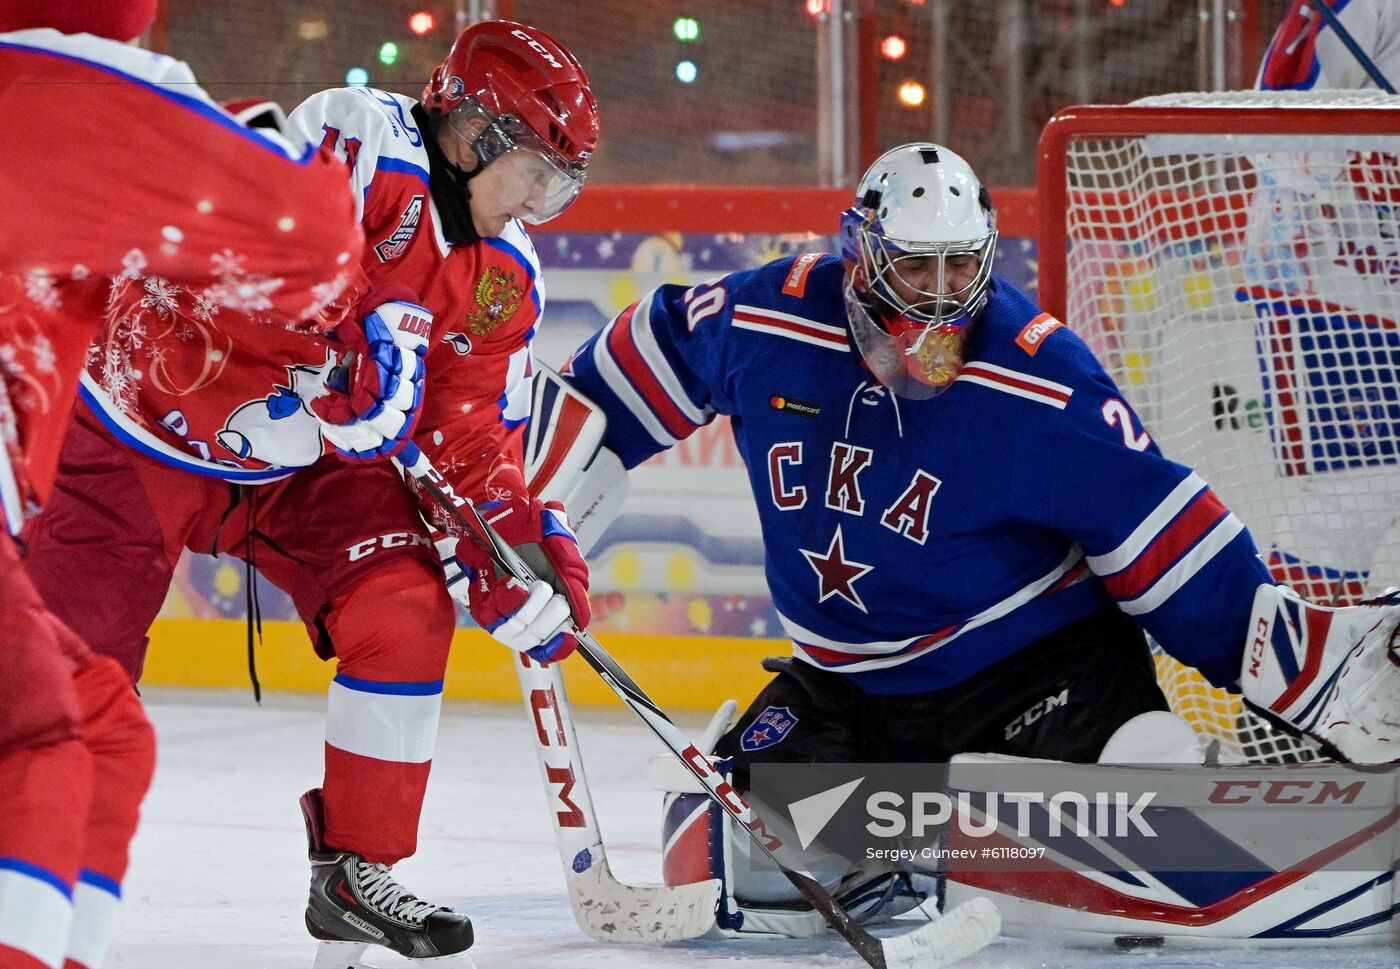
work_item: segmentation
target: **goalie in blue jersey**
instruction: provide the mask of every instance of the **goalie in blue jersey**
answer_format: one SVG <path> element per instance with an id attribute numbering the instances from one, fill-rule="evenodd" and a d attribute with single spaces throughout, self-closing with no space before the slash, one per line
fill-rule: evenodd
<path id="1" fill-rule="evenodd" d="M 561 388 L 591 401 L 607 420 L 601 443 L 630 469 L 721 414 L 729 416 L 759 510 L 768 586 L 793 654 L 764 664 L 775 676 L 737 721 L 712 731 L 741 791 L 754 763 L 830 761 L 932 763 L 973 751 L 1093 764 L 1106 750 L 1136 761 L 1193 759 L 1197 752 L 1189 727 L 1171 717 L 1156 679 L 1147 634 L 1177 659 L 1348 761 L 1378 764 L 1400 760 L 1400 667 L 1394 637 L 1400 614 L 1396 599 L 1338 610 L 1314 606 L 1274 583 L 1248 531 L 1195 472 L 1163 455 L 1118 388 L 1080 338 L 992 271 L 998 233 L 991 199 L 965 160 L 942 146 L 912 143 L 886 152 L 865 175 L 841 224 L 841 254 L 803 253 L 695 286 L 663 285 L 624 310 L 572 356 Z M 762 885 L 730 885 L 731 895 L 753 903 L 747 925 L 803 935 L 802 927 L 754 914 L 782 902 Z M 598 497 L 583 478 L 554 484 L 584 509 Z M 675 844 L 700 843 L 682 828 L 705 821 L 703 812 L 675 818 L 667 833 Z M 711 875 L 697 854 L 694 878 Z M 569 460 L 526 461 L 569 468 Z"/>

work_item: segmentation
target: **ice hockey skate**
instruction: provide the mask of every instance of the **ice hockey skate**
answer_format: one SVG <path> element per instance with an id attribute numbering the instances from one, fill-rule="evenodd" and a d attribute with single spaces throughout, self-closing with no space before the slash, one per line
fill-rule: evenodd
<path id="1" fill-rule="evenodd" d="M 312 867 L 310 898 L 305 918 L 308 932 L 321 942 L 313 969 L 377 969 L 376 961 L 386 948 L 398 953 L 424 969 L 476 969 L 467 951 L 474 941 L 471 919 L 446 907 L 420 900 L 395 881 L 388 866 L 367 862 L 354 853 L 324 847 L 321 791 L 315 788 L 301 797 Z"/>

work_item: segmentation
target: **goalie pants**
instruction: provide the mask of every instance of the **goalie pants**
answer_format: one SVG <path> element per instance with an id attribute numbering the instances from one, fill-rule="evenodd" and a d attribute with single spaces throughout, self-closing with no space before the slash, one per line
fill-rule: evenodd
<path id="1" fill-rule="evenodd" d="M 765 660 L 764 668 L 777 674 L 717 746 L 717 757 L 732 758 L 735 786 L 748 791 L 751 766 L 758 763 L 946 763 L 954 754 L 965 752 L 999 753 L 1092 764 L 1116 728 L 1141 713 L 1169 708 L 1155 677 L 1155 668 L 1142 628 L 1115 607 L 1108 607 L 1048 636 L 953 687 L 905 696 L 866 695 L 840 674 L 786 658 Z"/>
<path id="2" fill-rule="evenodd" d="M 155 769 L 154 735 L 129 681 L 114 661 L 94 654 L 44 606 L 19 561 L 17 550 L 9 538 L 0 534 L 0 969 L 33 969 L 40 966 L 96 967 L 111 933 L 140 805 Z"/>
<path id="3" fill-rule="evenodd" d="M 353 465 L 330 457 L 275 483 L 244 487 L 170 467 L 118 442 L 80 405 L 64 444 L 54 495 L 28 533 L 27 566 L 47 605 L 97 650 L 118 659 L 132 681 L 140 679 L 148 643 L 147 633 L 169 590 L 182 550 L 237 555 L 290 595 L 320 655 L 339 659 L 329 692 L 324 787 L 326 844 L 388 865 L 412 854 L 431 761 L 447 657 L 455 624 L 455 607 L 446 591 L 437 557 L 406 487 L 387 463 Z M 197 664 L 200 645 L 191 641 L 184 646 Z"/>

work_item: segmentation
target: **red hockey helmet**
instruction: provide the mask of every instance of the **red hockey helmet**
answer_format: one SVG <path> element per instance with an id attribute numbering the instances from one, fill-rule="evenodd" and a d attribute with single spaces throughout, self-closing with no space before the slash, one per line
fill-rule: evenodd
<path id="1" fill-rule="evenodd" d="M 508 21 L 484 21 L 463 30 L 444 61 L 436 68 L 421 97 L 424 109 L 434 115 L 447 116 L 450 122 L 464 121 L 467 114 L 480 114 L 488 124 L 485 130 L 470 139 L 483 166 L 513 148 L 535 151 L 555 170 L 546 191 L 547 204 L 533 221 L 544 221 L 566 208 L 582 188 L 587 161 L 595 149 L 599 126 L 597 105 L 581 65 L 562 45 L 538 28 Z M 459 123 L 451 124 L 465 138 L 469 129 Z"/>

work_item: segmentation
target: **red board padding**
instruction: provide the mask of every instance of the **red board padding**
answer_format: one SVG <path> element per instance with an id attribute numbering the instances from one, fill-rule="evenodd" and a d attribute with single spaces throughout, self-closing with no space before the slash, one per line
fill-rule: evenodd
<path id="1" fill-rule="evenodd" d="M 674 185 L 590 185 L 563 215 L 531 231 L 561 232 L 804 233 L 835 235 L 841 212 L 853 202 L 852 189 Z M 1035 189 L 990 189 L 998 214 L 998 226 L 1003 236 L 1034 236 L 1038 230 Z"/>

